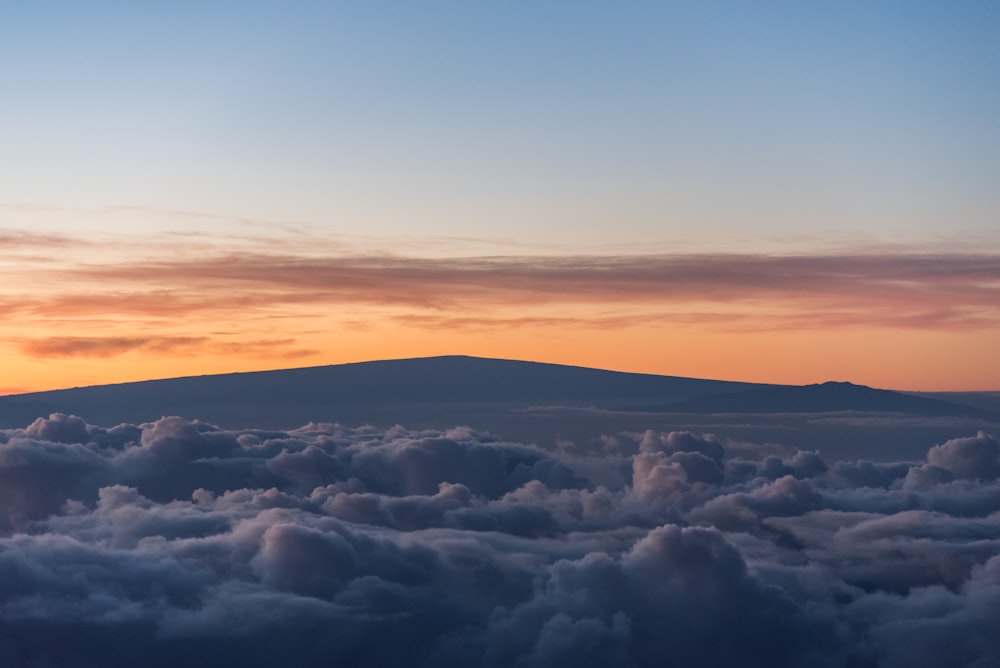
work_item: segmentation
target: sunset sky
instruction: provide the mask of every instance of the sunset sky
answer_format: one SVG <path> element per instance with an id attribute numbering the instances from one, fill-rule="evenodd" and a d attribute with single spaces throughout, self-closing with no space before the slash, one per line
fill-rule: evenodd
<path id="1" fill-rule="evenodd" d="M 845 380 L 903 390 L 1000 390 L 1000 6 L 994 2 L 364 2 L 131 2 L 125 1 L 0 3 L 0 394 L 154 378 L 445 354 L 512 358 L 684 376 L 785 383 Z"/>

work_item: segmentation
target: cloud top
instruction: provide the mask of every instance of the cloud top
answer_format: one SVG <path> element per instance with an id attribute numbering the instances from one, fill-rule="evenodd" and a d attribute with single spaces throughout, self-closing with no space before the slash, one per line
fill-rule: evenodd
<path id="1" fill-rule="evenodd" d="M 925 462 L 827 461 L 804 450 L 779 459 L 771 447 L 729 443 L 710 435 L 683 432 L 618 434 L 586 446 L 548 450 L 467 428 L 425 431 L 313 424 L 291 431 L 229 430 L 175 417 L 109 429 L 58 414 L 0 434 L 0 657 L 10 666 L 61 665 L 331 665 L 660 665 L 979 666 L 1000 659 L 994 628 L 1000 603 L 1000 493 L 997 440 L 987 433 L 957 438 L 932 447 Z"/>

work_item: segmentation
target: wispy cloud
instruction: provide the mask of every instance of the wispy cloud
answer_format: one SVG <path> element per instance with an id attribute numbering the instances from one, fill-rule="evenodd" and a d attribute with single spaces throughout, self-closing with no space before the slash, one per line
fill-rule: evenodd
<path id="1" fill-rule="evenodd" d="M 359 304 L 400 306 L 469 315 L 484 307 L 542 304 L 626 304 L 656 307 L 690 304 L 715 304 L 715 308 L 701 310 L 717 318 L 736 305 L 766 309 L 778 306 L 790 312 L 782 321 L 808 327 L 816 316 L 824 323 L 848 325 L 868 321 L 905 327 L 995 326 L 1000 318 L 1000 256 L 980 254 L 816 255 L 779 256 L 746 254 L 536 257 L 502 256 L 434 259 L 393 256 L 332 256 L 323 258 L 250 253 L 126 263 L 81 264 L 58 271 L 66 280 L 81 286 L 115 286 L 92 292 L 79 291 L 51 297 L 50 309 L 126 308 L 152 312 L 304 304 Z"/>
<path id="2" fill-rule="evenodd" d="M 85 241 L 70 236 L 54 234 L 31 232 L 19 229 L 10 229 L 0 228 L 0 250 L 5 251 L 27 248 L 64 248 L 70 246 L 77 246 L 88 245 Z"/>
<path id="3" fill-rule="evenodd" d="M 838 251 L 792 254 L 732 253 L 632 253 L 524 255 L 520 254 L 438 257 L 387 253 L 313 237 L 304 229 L 277 246 L 254 234 L 227 237 L 159 235 L 139 244 L 135 238 L 99 246 L 67 236 L 0 229 L 0 247 L 30 249 L 58 262 L 28 262 L 23 255 L 0 267 L 0 313 L 46 323 L 136 319 L 149 323 L 228 316 L 243 320 L 327 313 L 332 309 L 381 309 L 398 323 L 424 329 L 481 330 L 516 327 L 555 327 L 614 328 L 650 324 L 710 326 L 719 331 L 801 330 L 869 326 L 932 330 L 1000 328 L 1000 254 L 989 252 L 923 252 L 912 247 L 876 247 L 868 253 Z M 27 346 L 26 353 L 109 355 L 121 350 L 183 350 L 187 331 L 173 331 L 180 337 L 170 342 L 134 336 L 76 340 L 75 344 L 62 337 Z M 199 212 L 160 211 L 164 215 L 213 217 Z M 146 211 L 135 207 L 115 207 L 123 212 Z"/>
<path id="4" fill-rule="evenodd" d="M 987 328 L 1000 326 L 1000 315 L 995 315 L 937 310 L 899 314 L 891 312 L 869 314 L 863 319 L 855 312 L 792 313 L 776 311 L 749 313 L 671 310 L 660 312 L 643 312 L 615 315 L 596 315 L 592 317 L 530 317 L 459 316 L 428 313 L 413 313 L 394 316 L 392 320 L 408 326 L 444 331 L 482 331 L 517 328 L 553 328 L 620 329 L 628 327 L 665 325 L 674 326 L 709 326 L 716 331 L 732 333 L 743 332 L 763 332 L 775 330 L 822 330 L 863 325 L 867 326 L 925 330 L 943 329 L 952 327 Z"/>
<path id="5" fill-rule="evenodd" d="M 321 289 L 383 301 L 414 301 L 413 292 L 427 293 L 432 300 L 496 295 L 505 300 L 520 298 L 592 301 L 606 298 L 640 300 L 662 298 L 733 301 L 761 296 L 864 294 L 870 299 L 891 299 L 919 294 L 923 297 L 956 296 L 979 303 L 993 303 L 1000 287 L 1000 256 L 907 254 L 852 257 L 824 255 L 773 256 L 744 254 L 621 256 L 583 256 L 442 258 L 435 259 L 386 256 L 318 258 L 260 254 L 234 254 L 203 258 L 134 263 L 77 266 L 67 271 L 78 280 L 122 280 L 134 283 L 164 282 L 184 285 L 236 284 Z"/>
<path id="6" fill-rule="evenodd" d="M 139 351 L 177 355 L 220 354 L 253 356 L 264 355 L 268 357 L 291 358 L 308 356 L 316 351 L 289 348 L 297 342 L 293 339 L 253 340 L 247 341 L 220 341 L 209 337 L 193 336 L 127 336 L 87 337 L 69 336 L 65 337 L 45 337 L 22 340 L 19 347 L 24 354 L 34 357 L 83 357 L 106 358 L 134 351 Z"/>

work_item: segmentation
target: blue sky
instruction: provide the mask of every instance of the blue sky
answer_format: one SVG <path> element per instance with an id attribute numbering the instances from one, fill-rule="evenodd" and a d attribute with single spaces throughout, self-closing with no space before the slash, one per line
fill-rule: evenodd
<path id="1" fill-rule="evenodd" d="M 0 72 L 7 91 L 1 115 L 5 148 L 0 202 L 86 209 L 125 205 L 306 225 L 334 234 L 429 238 L 447 236 L 577 245 L 622 243 L 768 247 L 788 243 L 996 241 L 1000 172 L 1000 49 L 996 42 L 1000 11 L 994 3 L 588 3 L 570 2 L 292 3 L 43 3 L 6 4 L 0 12 Z M 78 231 L 136 225 L 106 214 L 63 216 Z M 174 217 L 170 224 L 204 226 Z"/>

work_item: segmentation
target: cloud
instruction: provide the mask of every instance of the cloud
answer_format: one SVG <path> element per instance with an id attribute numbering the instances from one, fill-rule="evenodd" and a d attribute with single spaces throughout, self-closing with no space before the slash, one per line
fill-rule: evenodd
<path id="1" fill-rule="evenodd" d="M 175 248 L 165 243 L 142 252 L 126 248 L 86 254 L 83 261 L 30 268 L 37 284 L 75 285 L 68 292 L 25 288 L 5 309 L 48 318 L 108 317 L 111 313 L 157 319 L 196 314 L 262 315 L 336 306 L 395 309 L 393 317 L 415 328 L 477 330 L 513 327 L 567 327 L 616 328 L 625 323 L 659 322 L 677 325 L 712 325 L 725 331 L 840 328 L 864 325 L 915 329 L 994 328 L 1000 325 L 1000 257 L 992 254 L 906 252 L 871 254 L 701 254 L 424 257 L 345 251 L 342 247 L 323 243 L 278 253 L 251 244 L 245 252 L 212 238 L 179 256 Z M 548 312 L 505 317 L 498 307 L 550 306 Z M 571 313 L 578 306 L 588 306 L 585 316 Z M 560 305 L 564 313 L 553 316 L 551 305 Z"/>
<path id="2" fill-rule="evenodd" d="M 1000 258 L 990 255 L 946 255 L 920 254 L 857 256 L 813 255 L 803 256 L 719 254 L 708 255 L 493 257 L 432 259 L 383 255 L 375 256 L 309 257 L 243 253 L 239 254 L 127 264 L 81 266 L 67 271 L 80 280 L 114 280 L 200 284 L 213 281 L 231 285 L 263 285 L 304 290 L 324 290 L 330 298 L 387 303 L 444 304 L 460 299 L 498 300 L 506 303 L 540 299 L 572 302 L 661 300 L 736 302 L 776 295 L 821 300 L 844 296 L 863 297 L 866 303 L 916 302 L 919 294 L 926 307 L 944 307 L 958 297 L 960 304 L 986 305 L 995 303 L 996 281 L 1000 276 Z"/>
<path id="3" fill-rule="evenodd" d="M 657 665 L 982 666 L 1000 660 L 995 628 L 1000 599 L 1000 485 L 995 474 L 996 439 L 987 433 L 961 437 L 933 446 L 923 462 L 826 461 L 815 452 L 788 452 L 686 431 L 607 435 L 608 448 L 539 448 L 468 428 L 419 431 L 313 424 L 291 431 L 229 430 L 177 417 L 107 429 L 56 413 L 0 435 L 0 658 L 9 666 L 62 665 L 294 665 L 537 666 Z M 626 473 L 615 483 L 602 469 Z"/>
<path id="4" fill-rule="evenodd" d="M 974 437 L 952 439 L 943 444 L 932 447 L 928 453 L 928 463 L 946 470 L 958 478 L 988 480 L 995 480 L 1000 474 L 1000 443 L 992 436 L 981 431 Z"/>
<path id="5" fill-rule="evenodd" d="M 295 339 L 266 339 L 243 341 L 223 341 L 201 336 L 142 336 L 98 337 L 61 336 L 27 339 L 20 342 L 20 350 L 27 355 L 40 358 L 61 357 L 82 357 L 107 358 L 135 351 L 177 355 L 221 354 L 226 355 L 247 356 L 264 355 L 291 359 L 314 354 L 313 350 L 288 348 L 296 343 Z"/>
<path id="6" fill-rule="evenodd" d="M 85 246 L 90 245 L 86 242 L 72 237 L 63 235 L 32 232 L 19 229 L 0 228 L 0 248 L 4 251 L 19 250 L 23 248 L 38 249 L 44 249 Z M 10 208 L 1 205 L 0 208 Z"/>
<path id="7" fill-rule="evenodd" d="M 111 357 L 135 350 L 150 350 L 158 352 L 173 352 L 189 348 L 207 341 L 207 337 L 51 337 L 22 341 L 21 350 L 26 354 L 37 357 L 71 357 L 75 356 L 94 357 Z"/>

